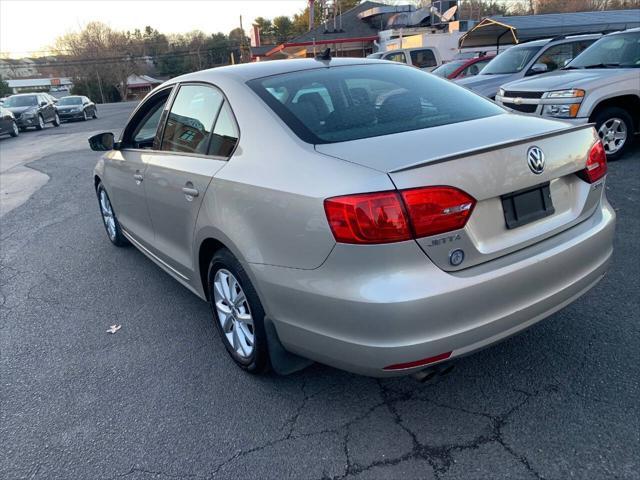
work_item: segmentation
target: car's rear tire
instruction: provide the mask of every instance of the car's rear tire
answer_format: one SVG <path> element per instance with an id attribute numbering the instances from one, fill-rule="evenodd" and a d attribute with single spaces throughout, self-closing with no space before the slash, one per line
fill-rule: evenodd
<path id="1" fill-rule="evenodd" d="M 217 251 L 211 260 L 208 271 L 208 290 L 213 318 L 221 339 L 230 356 L 239 367 L 251 373 L 263 373 L 270 369 L 267 340 L 264 324 L 265 313 L 257 294 L 246 272 L 240 263 L 229 250 L 223 248 Z"/>
<path id="2" fill-rule="evenodd" d="M 38 123 L 35 128 L 37 129 L 35 130 L 43 130 L 45 126 L 44 118 L 43 118 L 41 114 L 39 114 L 38 117 Z"/>
<path id="3" fill-rule="evenodd" d="M 106 232 L 109 239 L 115 246 L 122 247 L 130 245 L 130 243 L 124 235 L 123 236 L 122 230 L 112 206 L 108 195 L 102 183 L 100 181 L 96 189 L 100 210 Z"/>
<path id="4" fill-rule="evenodd" d="M 14 120 L 12 123 L 12 129 L 10 132 L 10 136 L 13 137 L 18 137 L 19 135 L 20 130 L 16 122 Z"/>
<path id="5" fill-rule="evenodd" d="M 613 161 L 617 160 L 625 154 L 633 140 L 633 120 L 627 111 L 618 107 L 607 107 L 597 114 L 594 118 L 597 132 L 603 143 L 608 161 Z"/>
<path id="6" fill-rule="evenodd" d="M 54 119 L 52 123 L 54 127 L 59 127 L 61 123 L 58 113 L 56 112 L 54 116 Z"/>

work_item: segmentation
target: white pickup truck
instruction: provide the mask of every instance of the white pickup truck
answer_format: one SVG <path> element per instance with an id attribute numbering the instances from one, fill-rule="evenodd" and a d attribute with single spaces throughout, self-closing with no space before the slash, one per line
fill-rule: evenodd
<path id="1" fill-rule="evenodd" d="M 633 141 L 633 135 L 640 132 L 640 27 L 606 35 L 588 48 L 562 69 L 551 73 L 503 84 L 495 98 L 497 103 L 519 112 L 561 119 L 574 124 L 594 123 L 605 148 L 609 160 L 615 160 L 621 157 Z"/>
<path id="2" fill-rule="evenodd" d="M 368 58 L 373 58 L 386 60 L 409 64 L 424 70 L 430 71 L 443 64 L 443 62 L 450 59 L 443 59 L 441 54 L 437 48 L 427 47 L 418 47 L 416 48 L 406 48 L 393 50 L 385 52 L 379 52 L 368 55 Z"/>

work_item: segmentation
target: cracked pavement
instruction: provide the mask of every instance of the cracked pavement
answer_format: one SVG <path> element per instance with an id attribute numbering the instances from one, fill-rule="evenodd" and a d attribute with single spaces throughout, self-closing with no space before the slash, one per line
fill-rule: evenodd
<path id="1" fill-rule="evenodd" d="M 219 340 L 207 305 L 176 283 L 135 249 L 117 249 L 108 242 L 99 215 L 90 174 L 98 156 L 85 142 L 69 143 L 66 132 L 80 138 L 96 130 L 120 130 L 132 105 L 106 105 L 100 120 L 23 133 L 18 139 L 0 139 L 0 155 L 34 156 L 28 167 L 48 175 L 49 181 L 0 220 L 0 479 L 223 479 L 227 478 L 358 479 L 640 479 L 639 349 L 640 287 L 638 240 L 640 233 L 640 147 L 609 167 L 608 195 L 618 214 L 616 249 L 609 275 L 587 295 L 533 328 L 498 345 L 458 361 L 452 374 L 425 385 L 408 378 L 376 380 L 316 365 L 294 375 L 253 377 L 236 369 Z M 104 333 L 113 323 L 123 325 L 116 335 Z"/>

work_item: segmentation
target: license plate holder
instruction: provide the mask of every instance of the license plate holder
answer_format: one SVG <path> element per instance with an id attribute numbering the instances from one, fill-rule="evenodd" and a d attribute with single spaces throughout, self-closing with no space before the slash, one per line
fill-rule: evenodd
<path id="1" fill-rule="evenodd" d="M 555 212 L 550 192 L 550 182 L 546 183 L 524 189 L 501 196 L 501 198 L 507 229 L 513 229 L 536 221 L 551 215 Z"/>

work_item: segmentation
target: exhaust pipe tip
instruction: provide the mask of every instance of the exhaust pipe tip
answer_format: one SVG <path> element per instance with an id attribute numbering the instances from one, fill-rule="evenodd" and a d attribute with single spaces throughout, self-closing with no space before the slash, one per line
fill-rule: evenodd
<path id="1" fill-rule="evenodd" d="M 449 363 L 447 364 L 443 364 L 432 366 L 414 373 L 410 376 L 420 383 L 427 383 L 448 375 L 454 370 L 455 366 L 454 364 Z"/>

